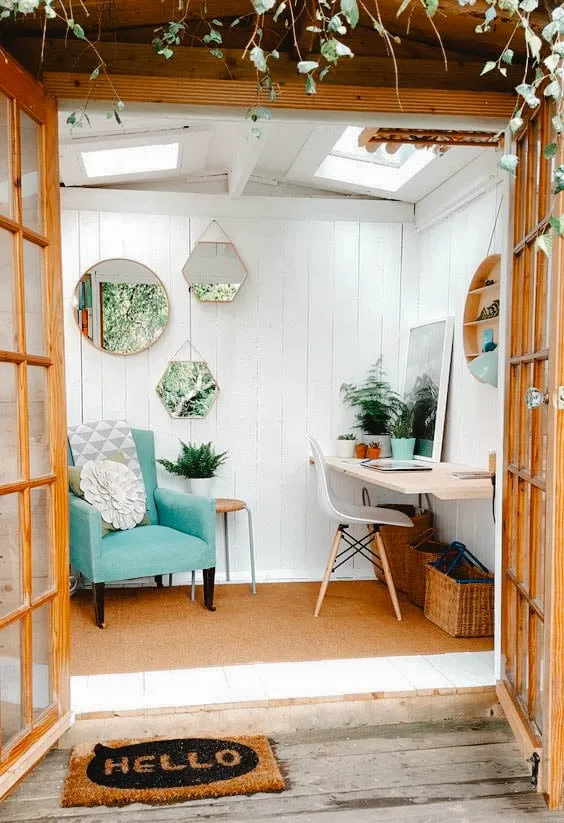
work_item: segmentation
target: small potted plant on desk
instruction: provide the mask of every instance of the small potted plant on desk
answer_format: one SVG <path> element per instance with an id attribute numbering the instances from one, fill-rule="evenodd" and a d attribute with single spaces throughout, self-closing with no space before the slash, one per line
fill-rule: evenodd
<path id="1" fill-rule="evenodd" d="M 181 448 L 177 461 L 173 462 L 165 459 L 157 460 L 166 470 L 172 474 L 183 477 L 189 480 L 189 490 L 192 494 L 208 498 L 213 496 L 213 484 L 217 469 L 228 459 L 228 452 L 216 453 L 211 442 L 198 445 L 191 443 L 186 444 L 180 440 Z"/>
<path id="2" fill-rule="evenodd" d="M 412 410 L 403 402 L 398 405 L 394 419 L 390 422 L 391 445 L 392 455 L 395 460 L 412 460 L 416 441 L 415 437 L 413 437 L 413 415 Z"/>
<path id="3" fill-rule="evenodd" d="M 355 426 L 372 440 L 377 440 L 380 444 L 382 457 L 389 457 L 391 453 L 390 448 L 389 424 L 399 403 L 403 402 L 385 379 L 381 367 L 381 358 L 369 369 L 365 378 L 360 384 L 350 383 L 343 383 L 340 390 L 343 398 L 343 402 L 354 408 L 356 421 Z"/>
<path id="4" fill-rule="evenodd" d="M 381 458 L 381 448 L 380 441 L 371 441 L 368 445 L 367 450 L 366 457 L 371 460 L 375 460 Z"/>
<path id="5" fill-rule="evenodd" d="M 355 454 L 355 441 L 356 439 L 354 434 L 350 433 L 351 434 L 342 434 L 337 437 L 336 446 L 336 456 L 340 458 L 352 458 Z"/>

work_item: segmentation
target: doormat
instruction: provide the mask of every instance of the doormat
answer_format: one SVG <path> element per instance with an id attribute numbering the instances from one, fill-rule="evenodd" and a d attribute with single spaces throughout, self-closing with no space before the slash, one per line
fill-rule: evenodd
<path id="1" fill-rule="evenodd" d="M 245 795 L 260 792 L 281 792 L 286 786 L 269 742 L 265 737 L 238 737 L 226 739 L 207 738 L 120 740 L 103 743 L 79 745 L 72 750 L 61 801 L 62 807 L 122 806 L 132 803 L 161 804 L 232 795 Z"/>

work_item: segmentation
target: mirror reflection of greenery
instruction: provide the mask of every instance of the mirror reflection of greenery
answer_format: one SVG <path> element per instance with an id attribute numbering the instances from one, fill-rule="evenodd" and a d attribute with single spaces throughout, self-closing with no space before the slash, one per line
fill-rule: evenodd
<path id="1" fill-rule="evenodd" d="M 428 440 L 433 440 L 434 436 L 438 403 L 438 396 L 439 390 L 437 384 L 427 375 L 425 374 L 419 377 L 413 390 L 408 400 L 408 404 L 412 407 L 413 421 L 413 432 L 415 437 Z"/>
<path id="2" fill-rule="evenodd" d="M 208 301 L 227 302 L 233 300 L 238 291 L 240 284 L 219 284 L 195 283 L 191 285 L 191 289 L 197 298 L 202 301 Z"/>
<path id="3" fill-rule="evenodd" d="M 218 388 L 214 378 L 205 362 L 199 361 L 171 361 L 157 388 L 157 392 L 172 417 L 178 418 L 197 417 L 201 418 L 206 416 L 215 399 Z"/>
<path id="4" fill-rule="evenodd" d="M 138 352 L 150 346 L 161 334 L 168 320 L 168 300 L 163 287 L 159 284 L 148 284 L 142 283 L 132 284 L 103 282 L 101 290 L 102 298 L 103 336 L 102 346 L 104 350 L 116 353 L 129 354 Z"/>

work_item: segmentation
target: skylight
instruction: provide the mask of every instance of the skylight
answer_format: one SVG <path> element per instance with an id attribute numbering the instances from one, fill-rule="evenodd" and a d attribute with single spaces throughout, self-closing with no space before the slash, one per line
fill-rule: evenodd
<path id="1" fill-rule="evenodd" d="M 172 170 L 178 168 L 179 154 L 179 142 L 156 145 L 143 145 L 81 152 L 82 160 L 87 177 L 96 178 Z"/>
<path id="2" fill-rule="evenodd" d="M 342 183 L 359 186 L 365 189 L 377 189 L 393 192 L 397 191 L 416 175 L 436 157 L 433 148 L 417 149 L 414 145 L 406 144 L 396 147 L 394 153 L 387 151 L 387 144 L 383 144 L 374 152 L 370 153 L 363 147 L 358 145 L 358 138 L 362 129 L 354 127 L 348 127 L 317 170 L 314 176 Z"/>

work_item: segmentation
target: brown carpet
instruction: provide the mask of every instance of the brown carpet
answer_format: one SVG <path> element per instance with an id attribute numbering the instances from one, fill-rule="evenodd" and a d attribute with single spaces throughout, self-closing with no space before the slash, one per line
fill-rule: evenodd
<path id="1" fill-rule="evenodd" d="M 61 802 L 62 807 L 122 806 L 134 803 L 157 804 L 180 802 L 194 799 L 281 791 L 286 787 L 269 743 L 265 737 L 238 737 L 227 739 L 203 738 L 167 740 L 163 739 L 123 740 L 94 744 L 84 744 L 72 750 Z"/>
<path id="2" fill-rule="evenodd" d="M 76 675 L 101 674 L 231 665 L 261 662 L 282 662 L 488 650 L 493 648 L 493 638 L 454 639 L 425 619 L 422 610 L 400 597 L 403 621 L 396 621 L 386 587 L 377 581 L 331 582 L 319 618 L 312 617 L 319 588 L 319 583 L 278 583 L 261 585 L 254 597 L 247 585 L 216 586 L 216 613 L 208 612 L 201 604 L 201 587 L 197 593 L 197 603 L 190 603 L 188 589 L 184 587 L 163 588 L 111 589 L 106 591 L 106 629 L 100 630 L 94 625 L 91 591 L 80 591 L 72 599 L 72 641 L 71 674 Z"/>

